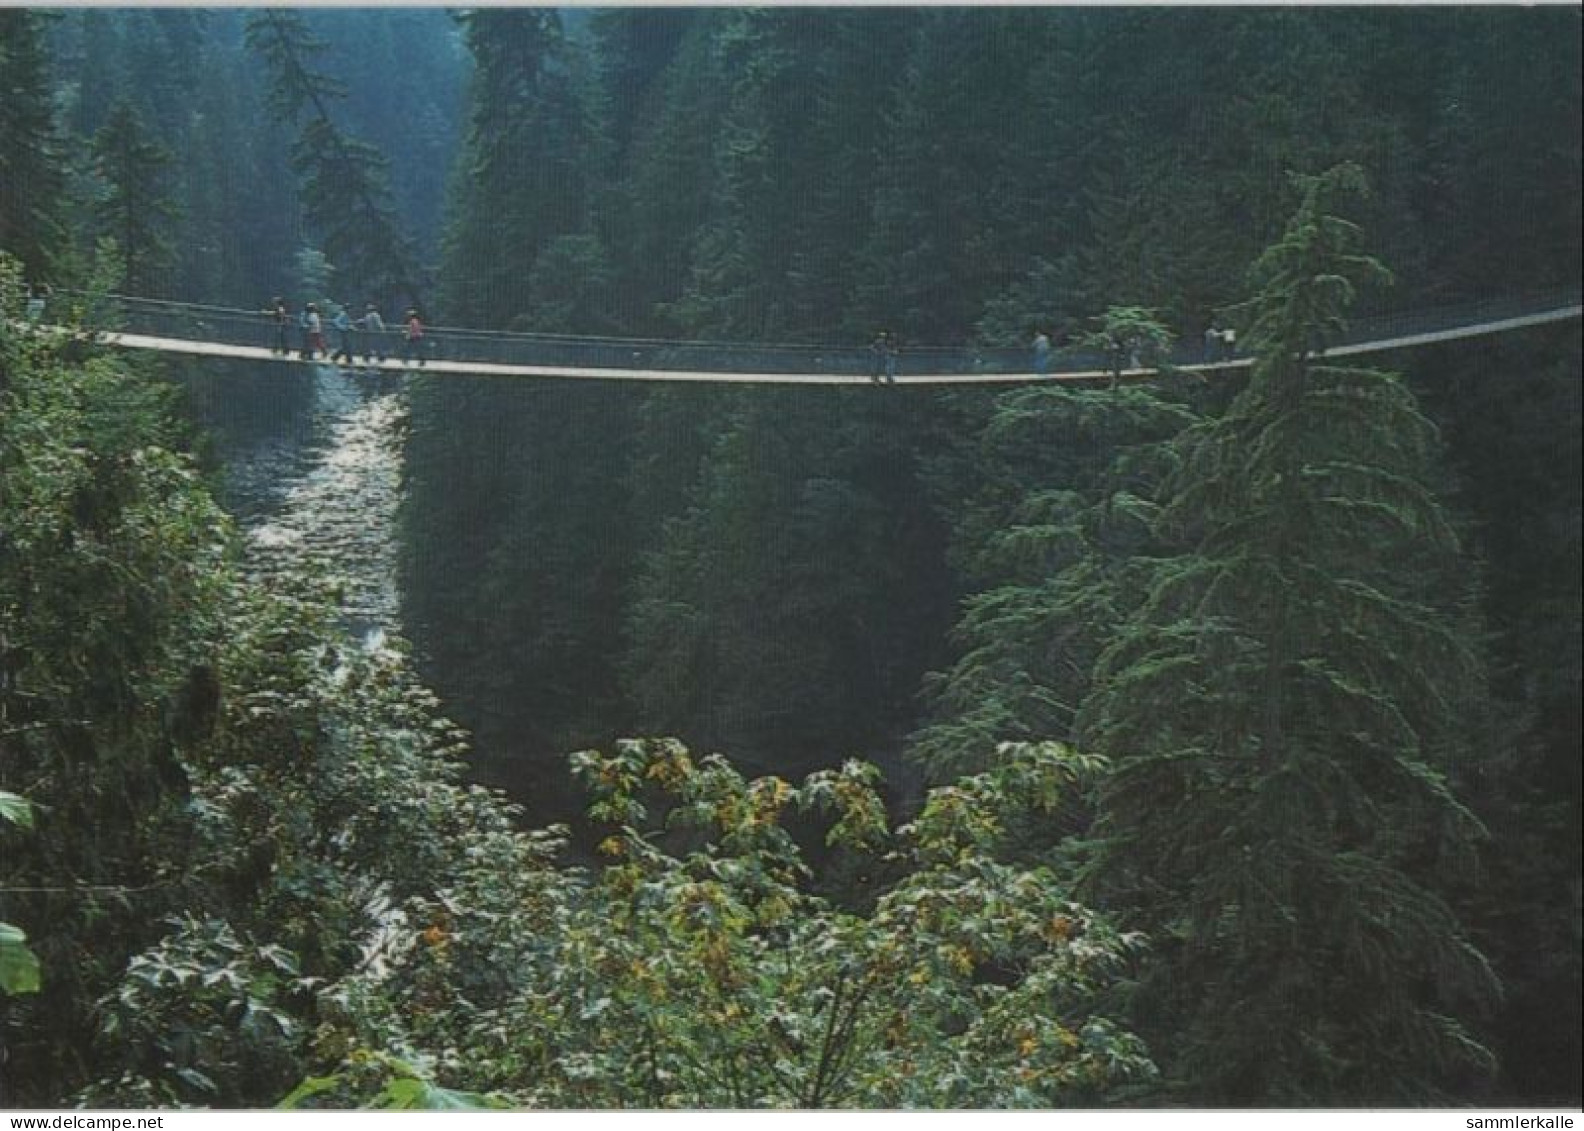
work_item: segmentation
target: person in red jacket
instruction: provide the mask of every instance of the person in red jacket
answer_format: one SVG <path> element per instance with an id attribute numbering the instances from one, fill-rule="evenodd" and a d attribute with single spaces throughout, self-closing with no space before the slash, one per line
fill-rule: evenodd
<path id="1" fill-rule="evenodd" d="M 416 309 L 409 308 L 405 315 L 402 348 L 402 357 L 405 362 L 410 362 L 416 358 L 419 365 L 424 365 L 424 326 Z"/>

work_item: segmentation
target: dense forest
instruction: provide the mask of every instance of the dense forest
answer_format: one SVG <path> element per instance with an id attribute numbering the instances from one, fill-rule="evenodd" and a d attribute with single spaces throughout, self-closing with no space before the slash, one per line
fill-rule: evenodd
<path id="1" fill-rule="evenodd" d="M 1582 344 L 1577 321 L 1354 359 L 1324 353 L 1353 320 L 1577 290 L 1581 269 L 1581 17 L 1578 9 L 1083 9 L 1 10 L 0 23 L 0 1106 L 747 1107 L 1341 1106 L 1581 1102 Z M 371 650 L 347 631 L 336 580 L 314 569 L 250 573 L 224 436 L 270 434 L 314 396 L 311 386 L 212 362 L 128 360 L 69 328 L 113 292 L 261 310 L 271 298 L 417 306 L 437 325 L 590 337 L 861 347 L 883 328 L 909 353 L 930 346 L 1083 348 L 1123 325 L 1165 347 L 1233 326 L 1249 369 L 1207 377 L 1163 365 L 1150 382 L 939 387 L 710 386 L 413 376 L 399 392 L 403 498 L 393 523 L 405 641 Z"/>

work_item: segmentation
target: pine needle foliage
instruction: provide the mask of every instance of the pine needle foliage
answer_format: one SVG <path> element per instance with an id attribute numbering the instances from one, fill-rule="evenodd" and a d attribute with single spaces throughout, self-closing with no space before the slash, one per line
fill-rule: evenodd
<path id="1" fill-rule="evenodd" d="M 1037 385 L 1000 396 L 976 441 L 947 473 L 959 498 L 956 521 L 960 567 L 980 582 L 951 633 L 958 654 L 949 668 L 925 678 L 929 720 L 911 739 L 910 754 L 938 779 L 982 769 L 1002 741 L 1069 740 L 1095 661 L 1135 603 L 1140 577 L 1155 548 L 1155 496 L 1172 463 L 1171 439 L 1198 419 L 1193 411 L 1140 386 L 1078 391 Z"/>
<path id="2" fill-rule="evenodd" d="M 390 185 L 389 162 L 381 150 L 354 137 L 335 122 L 330 110 L 333 101 L 347 96 L 343 83 L 311 66 L 311 60 L 327 46 L 310 32 L 300 14 L 272 9 L 250 17 L 247 27 L 247 45 L 264 60 L 271 71 L 270 109 L 286 122 L 302 122 L 292 153 L 292 166 L 301 179 L 301 197 L 306 215 L 320 237 L 323 251 L 335 268 L 337 288 L 353 287 L 386 300 L 396 297 L 417 298 L 417 271 L 413 248 L 397 212 Z"/>
<path id="3" fill-rule="evenodd" d="M 476 10 L 459 17 L 474 64 L 466 136 L 451 185 L 450 218 L 443 242 L 441 298 L 446 317 L 465 324 L 547 329 L 542 320 L 522 321 L 530 311 L 541 317 L 567 289 L 587 289 L 605 254 L 589 230 L 589 201 L 599 184 L 592 170 L 603 144 L 591 118 L 580 63 L 570 46 L 559 13 L 553 9 Z M 577 262 L 567 263 L 565 238 L 585 237 Z M 544 288 L 558 264 L 578 274 Z"/>
<path id="4" fill-rule="evenodd" d="M 0 228 L 0 247 L 17 256 L 35 279 L 52 267 L 64 232 L 60 201 L 64 180 L 58 134 L 50 102 L 49 67 L 44 35 L 44 14 L 15 7 L 0 12 L 0 91 L 5 91 L 5 113 L 0 116 Z"/>
<path id="5" fill-rule="evenodd" d="M 174 160 L 170 150 L 160 144 L 130 104 L 124 101 L 117 103 L 93 141 L 94 168 L 105 189 L 94 205 L 100 233 L 115 240 L 120 287 L 133 294 L 157 293 L 174 249 L 168 232 L 177 213 L 167 185 L 167 173 Z"/>
<path id="6" fill-rule="evenodd" d="M 1480 665 L 1459 611 L 1458 543 L 1428 485 L 1437 434 L 1394 375 L 1326 362 L 1323 352 L 1362 283 L 1385 270 L 1358 250 L 1359 229 L 1330 211 L 1337 196 L 1363 190 L 1358 170 L 1343 166 L 1301 182 L 1302 203 L 1282 237 L 1256 262 L 1250 341 L 1257 356 L 1251 382 L 1223 417 L 1191 429 L 1160 515 L 1161 532 L 1182 549 L 1157 561 L 1145 604 L 1100 660 L 1080 724 L 1093 749 L 1117 762 L 1102 791 L 1095 881 L 1165 939 L 1163 961 L 1139 1002 L 1149 1024 L 1174 1034 L 1172 1072 L 1201 1102 L 1277 1104 L 1435 1102 L 1449 1083 L 1491 1066 L 1464 1018 L 1496 993 L 1495 979 L 1442 894 L 1449 869 L 1467 865 L 1482 829 L 1448 786 L 1448 765 L 1465 743 L 1467 710 L 1482 694 Z"/>

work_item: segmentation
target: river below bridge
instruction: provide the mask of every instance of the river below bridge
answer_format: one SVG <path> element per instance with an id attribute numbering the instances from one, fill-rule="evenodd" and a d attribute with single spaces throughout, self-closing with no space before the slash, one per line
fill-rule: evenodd
<path id="1" fill-rule="evenodd" d="M 221 502 L 240 524 L 245 540 L 241 566 L 247 576 L 265 587 L 286 573 L 310 573 L 326 579 L 337 589 L 342 628 L 366 649 L 384 649 L 409 636 L 402 619 L 399 524 L 404 468 L 403 428 L 408 406 L 405 389 L 392 378 L 322 367 L 304 368 L 221 362 L 190 370 L 186 383 L 196 417 L 206 430 L 213 460 L 222 468 Z M 582 831 L 583 794 L 574 786 L 562 754 L 484 751 L 475 745 L 466 773 L 471 780 L 500 789 L 521 806 L 531 827 L 565 822 Z M 579 837 L 573 855 L 583 859 L 587 847 Z M 414 658 L 415 678 L 422 678 L 422 665 Z M 209 367 L 224 366 L 223 379 Z"/>
<path id="2" fill-rule="evenodd" d="M 265 587 L 287 573 L 309 573 L 328 580 L 335 587 L 344 630 L 367 649 L 383 649 L 406 639 L 421 653 L 422 641 L 412 641 L 402 620 L 399 515 L 402 497 L 407 394 L 397 378 L 324 366 L 287 368 L 243 362 L 205 361 L 187 369 L 185 380 L 193 415 L 205 432 L 211 460 L 222 470 L 221 502 L 240 524 L 244 537 L 243 572 Z M 482 751 L 475 745 L 466 774 L 474 781 L 503 790 L 523 808 L 529 824 L 569 823 L 580 828 L 583 794 L 574 786 L 562 754 Z M 415 678 L 422 678 L 422 664 L 414 657 Z"/>
<path id="3" fill-rule="evenodd" d="M 254 363 L 204 361 L 188 369 L 185 381 L 195 418 L 205 430 L 213 461 L 222 469 L 221 502 L 240 524 L 244 536 L 243 571 L 256 583 L 269 587 L 286 574 L 311 574 L 328 580 L 336 590 L 343 629 L 366 649 L 384 649 L 401 641 L 412 642 L 415 678 L 423 678 L 423 640 L 411 638 L 402 619 L 400 516 L 404 477 L 404 430 L 408 410 L 406 389 L 392 378 L 329 367 L 281 367 Z M 475 744 L 466 773 L 474 782 L 501 789 L 522 806 L 530 824 L 567 823 L 584 835 L 583 793 L 573 781 L 563 751 L 480 748 Z M 888 777 L 916 792 L 917 782 L 905 766 L 888 765 Z"/>
<path id="4" fill-rule="evenodd" d="M 402 634 L 395 530 L 400 499 L 402 455 L 398 427 L 405 408 L 401 391 L 325 367 L 315 368 L 306 434 L 297 441 L 273 439 L 228 464 L 227 482 L 246 535 L 245 572 L 266 586 L 280 571 L 308 571 L 331 579 L 338 589 L 344 628 L 370 648 Z"/>

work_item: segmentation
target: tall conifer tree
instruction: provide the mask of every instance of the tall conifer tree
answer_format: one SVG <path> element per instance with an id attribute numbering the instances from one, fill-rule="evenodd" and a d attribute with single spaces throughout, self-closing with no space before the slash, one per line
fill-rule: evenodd
<path id="1" fill-rule="evenodd" d="M 4 98 L 4 112 L 0 114 L 0 228 L 0 247 L 16 255 L 31 274 L 45 273 L 62 237 L 59 199 L 63 185 L 39 15 L 24 9 L 0 10 L 0 89 Z"/>
<path id="2" fill-rule="evenodd" d="M 310 60 L 325 48 L 296 13 L 271 10 L 250 18 L 247 31 L 248 45 L 265 59 L 272 71 L 271 105 L 284 119 L 303 122 L 293 151 L 293 166 L 302 178 L 302 201 L 306 215 L 322 239 L 322 250 L 335 268 L 337 288 L 357 287 L 383 298 L 417 298 L 417 276 L 412 245 L 395 210 L 389 182 L 388 161 L 378 149 L 351 136 L 335 122 L 330 110 L 333 101 L 345 97 L 345 87 L 331 76 L 311 69 Z"/>
<path id="3" fill-rule="evenodd" d="M 547 9 L 515 11 L 481 10 L 464 16 L 467 42 L 475 63 L 465 146 L 452 188 L 450 223 L 444 238 L 444 303 L 448 319 L 500 327 L 523 319 L 531 304 L 530 283 L 534 263 L 557 237 L 588 234 L 591 155 L 599 150 L 599 132 L 588 109 L 578 56 L 569 48 L 557 12 Z M 564 256 L 564 245 L 553 254 Z"/>
<path id="4" fill-rule="evenodd" d="M 1358 228 L 1329 212 L 1337 193 L 1361 187 L 1358 170 L 1345 166 L 1306 182 L 1302 205 L 1283 236 L 1256 264 L 1253 380 L 1223 418 L 1193 430 L 1163 513 L 1164 530 L 1184 549 L 1158 563 L 1147 605 L 1102 658 L 1086 713 L 1088 739 L 1118 765 L 1103 795 L 1098 875 L 1116 897 L 1132 901 L 1159 939 L 1163 960 L 1144 1000 L 1193 1095 L 1204 1102 L 1289 1104 L 1435 1101 L 1453 1074 L 1489 1060 L 1463 1019 L 1495 982 L 1444 896 L 1447 868 L 1467 863 L 1480 827 L 1448 787 L 1447 767 L 1469 740 L 1467 707 L 1482 694 L 1481 672 L 1458 607 L 1463 597 L 1455 536 L 1428 485 L 1436 435 L 1395 376 L 1328 362 L 1322 353 L 1362 279 L 1383 269 L 1357 251 Z"/>
<path id="5" fill-rule="evenodd" d="M 95 169 L 106 189 L 95 210 L 102 233 L 116 241 L 120 284 L 129 294 L 150 294 L 158 291 L 164 269 L 171 260 L 173 246 L 167 230 L 176 212 L 167 186 L 167 172 L 173 162 L 171 152 L 154 139 L 135 110 L 126 101 L 118 102 L 95 137 L 93 147 Z"/>
<path id="6" fill-rule="evenodd" d="M 1131 606 L 1141 567 L 1154 542 L 1152 497 L 1169 463 L 1169 440 L 1196 420 L 1193 411 L 1140 386 L 1080 391 L 1035 385 L 999 397 L 976 440 L 934 461 L 944 504 L 954 512 L 958 565 L 978 583 L 952 633 L 959 652 L 950 668 L 927 677 L 928 722 L 912 739 L 911 752 L 939 780 L 992 765 L 998 746 L 1006 741 L 1071 739 L 1074 716 L 1087 691 L 1094 662 Z"/>

